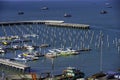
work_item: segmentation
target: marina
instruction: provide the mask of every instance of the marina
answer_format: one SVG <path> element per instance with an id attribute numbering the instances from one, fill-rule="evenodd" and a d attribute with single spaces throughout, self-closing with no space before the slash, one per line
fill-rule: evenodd
<path id="1" fill-rule="evenodd" d="M 120 48 L 119 23 L 117 21 L 115 13 L 113 9 L 117 7 L 110 2 L 106 1 L 82 1 L 78 0 L 72 1 L 51 1 L 53 2 L 41 0 L 43 1 L 23 1 L 15 2 L 11 1 L 3 3 L 0 0 L 0 6 L 2 9 L 0 17 L 1 17 L 0 22 L 0 80 L 58 80 L 120 80 L 120 67 L 119 63 L 120 59 Z M 106 6 L 112 6 L 112 9 Z"/>

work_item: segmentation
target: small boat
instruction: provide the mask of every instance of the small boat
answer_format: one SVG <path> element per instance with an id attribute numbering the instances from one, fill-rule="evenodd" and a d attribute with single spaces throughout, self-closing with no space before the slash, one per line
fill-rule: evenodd
<path id="1" fill-rule="evenodd" d="M 64 17 L 72 17 L 72 15 L 66 13 L 65 12 Z"/>
<path id="2" fill-rule="evenodd" d="M 61 55 L 60 52 L 59 52 L 54 49 L 50 50 L 49 51 L 49 52 L 44 55 L 49 58 L 53 58 L 57 57 Z"/>
<path id="3" fill-rule="evenodd" d="M 48 7 L 42 7 L 41 10 L 48 10 Z"/>
<path id="4" fill-rule="evenodd" d="M 67 50 L 69 53 L 70 51 L 72 55 L 78 55 L 80 52 L 76 50 L 74 50 L 71 48 L 67 48 Z"/>
<path id="5" fill-rule="evenodd" d="M 89 76 L 88 80 L 95 80 L 97 79 L 100 80 L 98 79 L 103 80 L 107 80 L 106 74 L 102 72 L 98 72 L 100 73 L 93 74 L 90 78 Z"/>
<path id="6" fill-rule="evenodd" d="M 36 49 L 32 46 L 24 44 L 23 47 L 23 49 L 32 50 Z"/>
<path id="7" fill-rule="evenodd" d="M 11 48 L 14 50 L 18 50 L 22 48 L 18 45 L 13 45 Z"/>
<path id="8" fill-rule="evenodd" d="M 102 14 L 107 14 L 108 12 L 104 10 L 103 10 L 99 13 Z"/>
<path id="9" fill-rule="evenodd" d="M 27 52 L 23 53 L 17 56 L 20 57 L 21 57 L 21 56 L 26 58 L 30 58 L 32 60 L 38 60 L 39 59 L 38 55 L 33 54 L 35 53 L 33 53 Z"/>
<path id="10" fill-rule="evenodd" d="M 5 53 L 5 50 L 0 47 L 0 53 Z"/>
<path id="11" fill-rule="evenodd" d="M 25 12 L 20 12 L 22 11 L 18 12 L 18 15 L 23 15 L 24 13 Z"/>
<path id="12" fill-rule="evenodd" d="M 30 60 L 30 59 L 22 57 L 24 58 L 22 58 L 18 57 L 13 59 L 17 61 L 22 61 L 26 62 Z"/>
<path id="13" fill-rule="evenodd" d="M 45 56 L 49 58 L 53 58 L 57 57 L 56 53 L 46 53 Z"/>

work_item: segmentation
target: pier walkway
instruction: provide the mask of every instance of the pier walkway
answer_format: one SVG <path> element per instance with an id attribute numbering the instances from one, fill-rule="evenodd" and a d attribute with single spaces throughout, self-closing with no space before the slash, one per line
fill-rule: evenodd
<path id="1" fill-rule="evenodd" d="M 44 23 L 49 26 L 61 27 L 74 28 L 85 29 L 89 29 L 89 26 L 91 25 L 81 24 L 69 23 Z"/>
<path id="2" fill-rule="evenodd" d="M 39 24 L 52 23 L 63 23 L 65 21 L 55 20 L 30 20 L 26 21 L 12 21 L 4 22 L 0 22 L 0 26 L 4 25 L 2 26 L 9 25 L 15 25 L 28 24 L 37 24 L 35 23 Z"/>
<path id="3" fill-rule="evenodd" d="M 4 26 L 13 25 L 18 25 L 25 24 L 23 25 L 28 24 L 44 24 L 50 26 L 61 27 L 74 28 L 85 29 L 89 29 L 89 26 L 91 25 L 83 24 L 69 23 L 64 23 L 64 21 L 56 20 L 30 20 L 26 21 L 12 21 L 4 22 L 0 22 L 0 26 Z"/>
<path id="4" fill-rule="evenodd" d="M 30 67 L 26 65 L 19 63 L 11 61 L 8 59 L 0 59 L 0 65 L 6 66 L 11 68 L 15 68 L 21 70 L 23 70 L 25 72 L 27 69 L 30 73 Z"/>

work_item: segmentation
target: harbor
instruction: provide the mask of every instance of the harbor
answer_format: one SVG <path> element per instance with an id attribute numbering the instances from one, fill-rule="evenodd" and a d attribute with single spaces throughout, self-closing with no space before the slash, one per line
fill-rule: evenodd
<path id="1" fill-rule="evenodd" d="M 116 13 L 114 9 L 117 7 L 110 1 L 102 1 L 104 0 L 98 1 L 69 1 L 70 0 L 64 1 L 63 0 L 55 1 L 55 0 L 51 2 L 51 0 L 47 1 L 42 0 L 38 1 L 8 1 L 10 2 L 4 1 L 0 1 L 0 8 L 1 6 L 0 13 L 0 53 L 0 80 L 120 80 L 120 67 L 119 63 L 120 59 L 120 39 L 119 32 L 120 34 L 119 25 L 119 19 L 116 19 Z"/>

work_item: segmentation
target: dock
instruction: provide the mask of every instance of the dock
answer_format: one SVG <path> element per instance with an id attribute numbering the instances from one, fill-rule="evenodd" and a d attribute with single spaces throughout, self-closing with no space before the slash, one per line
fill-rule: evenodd
<path id="1" fill-rule="evenodd" d="M 49 26 L 61 27 L 74 28 L 85 29 L 89 29 L 89 26 L 91 25 L 81 24 L 69 23 L 44 23 Z"/>
<path id="2" fill-rule="evenodd" d="M 30 73 L 30 67 L 26 65 L 19 63 L 11 61 L 8 59 L 0 59 L 0 65 L 1 65 L 12 68 L 22 70 L 24 72 L 28 70 Z"/>
<path id="3" fill-rule="evenodd" d="M 65 21 L 55 20 L 30 20 L 26 21 L 12 21 L 4 22 L 0 22 L 0 26 L 4 25 L 2 26 L 14 25 L 18 25 L 25 24 L 23 25 L 28 24 L 39 24 L 52 23 L 63 23 Z"/>
<path id="4" fill-rule="evenodd" d="M 0 26 L 4 26 L 15 25 L 19 25 L 24 24 L 22 25 L 31 24 L 44 24 L 48 26 L 61 27 L 74 28 L 85 29 L 89 29 L 89 26 L 91 25 L 83 24 L 69 23 L 64 23 L 64 21 L 60 20 L 30 20 L 26 21 L 12 21 L 4 22 L 0 22 Z"/>

